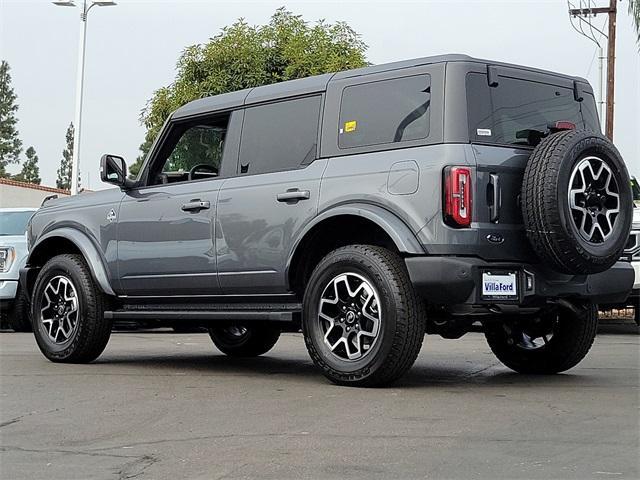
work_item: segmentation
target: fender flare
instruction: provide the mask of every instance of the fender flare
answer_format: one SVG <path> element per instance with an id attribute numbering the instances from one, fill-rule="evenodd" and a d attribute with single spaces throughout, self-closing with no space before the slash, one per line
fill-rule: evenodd
<path id="1" fill-rule="evenodd" d="M 416 255 L 425 255 L 425 250 L 419 242 L 414 232 L 394 213 L 384 208 L 377 205 L 360 203 L 342 204 L 341 205 L 327 209 L 318 215 L 304 227 L 293 244 L 288 255 L 285 272 L 288 278 L 292 261 L 300 244 L 307 236 L 307 234 L 324 221 L 333 217 L 348 215 L 361 217 L 371 221 L 387 233 L 397 248 L 399 252 Z"/>
<path id="2" fill-rule="evenodd" d="M 102 256 L 90 238 L 85 234 L 75 229 L 67 227 L 53 229 L 40 237 L 30 250 L 29 257 L 26 264 L 30 264 L 33 253 L 37 251 L 42 244 L 48 240 L 57 237 L 66 239 L 75 245 L 86 260 L 92 276 L 94 280 L 105 294 L 114 296 L 116 295 L 110 284 L 107 272 Z"/>

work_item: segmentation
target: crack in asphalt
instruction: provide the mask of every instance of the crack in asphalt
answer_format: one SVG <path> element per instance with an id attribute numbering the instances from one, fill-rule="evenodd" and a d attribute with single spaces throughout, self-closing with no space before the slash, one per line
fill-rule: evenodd
<path id="1" fill-rule="evenodd" d="M 118 476 L 118 480 L 123 480 L 130 479 L 142 476 L 149 467 L 159 461 L 157 458 L 151 455 L 144 455 L 139 457 L 135 460 L 124 465 L 120 469 L 115 472 Z"/>
<path id="2" fill-rule="evenodd" d="M 35 411 L 20 415 L 9 420 L 4 422 L 0 423 L 0 428 L 8 426 L 19 422 L 23 419 L 35 415 L 42 415 L 56 412 L 64 410 L 60 408 L 56 408 L 50 410 L 41 412 Z"/>
<path id="3" fill-rule="evenodd" d="M 82 455 L 100 457 L 127 458 L 139 458 L 139 455 L 124 455 L 105 453 L 101 453 L 98 450 L 92 451 L 56 449 L 32 449 L 8 445 L 0 446 L 0 452 L 8 452 L 15 451 L 29 453 L 61 454 L 64 455 Z"/>

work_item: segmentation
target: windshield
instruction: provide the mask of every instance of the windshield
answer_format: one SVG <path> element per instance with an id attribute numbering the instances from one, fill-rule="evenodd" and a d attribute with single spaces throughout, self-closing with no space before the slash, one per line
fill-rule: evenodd
<path id="1" fill-rule="evenodd" d="M 532 131 L 545 134 L 550 126 L 560 121 L 571 122 L 578 129 L 582 129 L 599 132 L 600 128 L 595 106 L 595 100 L 591 92 L 583 92 L 584 98 L 580 102 L 575 100 L 573 88 L 501 76 L 497 87 L 489 87 L 486 74 L 470 73 L 467 77 L 467 96 L 470 137 L 472 142 L 533 146 L 539 141 L 541 135 L 528 135 Z"/>
<path id="2" fill-rule="evenodd" d="M 31 211 L 13 211 L 9 212 L 0 212 L 0 236 L 17 235 L 22 235 L 25 233 L 28 222 L 31 217 L 35 212 Z"/>

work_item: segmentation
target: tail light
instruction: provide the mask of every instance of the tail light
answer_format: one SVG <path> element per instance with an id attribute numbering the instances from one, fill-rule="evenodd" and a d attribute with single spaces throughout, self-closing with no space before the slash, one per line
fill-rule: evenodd
<path id="1" fill-rule="evenodd" d="M 444 172 L 444 210 L 445 220 L 450 226 L 467 228 L 470 227 L 472 218 L 472 194 L 471 171 L 469 167 L 457 167 L 447 167 Z"/>

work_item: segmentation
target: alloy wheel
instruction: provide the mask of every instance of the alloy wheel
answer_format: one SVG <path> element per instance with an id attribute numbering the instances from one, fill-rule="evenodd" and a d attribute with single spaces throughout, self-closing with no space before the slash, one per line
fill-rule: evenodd
<path id="1" fill-rule="evenodd" d="M 591 243 L 604 243 L 613 232 L 616 220 L 620 212 L 619 188 L 615 177 L 609 165 L 599 157 L 589 156 L 584 158 L 575 165 L 570 177 L 569 204 L 574 225 L 583 239 Z"/>
<path id="2" fill-rule="evenodd" d="M 77 327 L 79 316 L 79 307 L 77 291 L 71 280 L 64 275 L 59 275 L 52 278 L 47 284 L 43 291 L 42 307 L 40 311 L 40 320 L 49 338 L 49 340 L 56 344 L 61 344 L 66 342 L 71 338 Z"/>
<path id="3" fill-rule="evenodd" d="M 333 355 L 344 361 L 353 361 L 361 359 L 371 351 L 380 334 L 381 314 L 380 310 L 381 306 L 378 293 L 369 281 L 359 274 L 349 272 L 338 275 L 329 282 L 324 289 L 320 300 L 318 313 L 323 335 L 324 343 Z"/>

